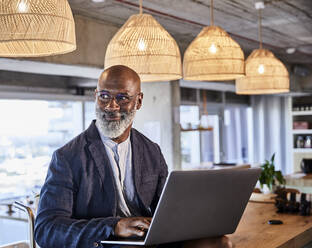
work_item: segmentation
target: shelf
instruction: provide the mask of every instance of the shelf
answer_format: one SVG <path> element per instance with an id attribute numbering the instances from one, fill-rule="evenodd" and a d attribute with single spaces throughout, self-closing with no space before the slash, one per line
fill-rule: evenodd
<path id="1" fill-rule="evenodd" d="M 291 132 L 293 132 L 293 134 L 312 134 L 312 129 L 295 129 Z"/>
<path id="2" fill-rule="evenodd" d="M 211 127 L 207 128 L 203 128 L 189 129 L 181 129 L 181 132 L 198 131 L 211 131 L 214 129 Z"/>
<path id="3" fill-rule="evenodd" d="M 296 153 L 312 153 L 312 148 L 295 148 L 292 150 Z"/>
<path id="4" fill-rule="evenodd" d="M 305 116 L 312 115 L 312 111 L 293 111 L 292 114 L 294 116 Z"/>

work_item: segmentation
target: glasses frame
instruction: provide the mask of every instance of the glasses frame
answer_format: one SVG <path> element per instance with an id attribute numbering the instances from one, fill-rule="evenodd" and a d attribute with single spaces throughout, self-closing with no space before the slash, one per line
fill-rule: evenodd
<path id="1" fill-rule="evenodd" d="M 125 106 L 129 104 L 135 97 L 142 94 L 142 92 L 135 93 L 134 95 L 128 95 L 127 93 L 123 93 L 111 94 L 109 91 L 105 90 L 99 90 L 95 89 L 95 93 L 99 101 L 103 103 L 108 104 L 114 99 L 116 103 L 120 106 Z M 116 99 L 117 95 L 124 95 L 128 97 L 129 99 L 129 101 L 125 103 L 121 103 Z M 112 97 L 109 99 L 107 99 L 107 103 L 105 100 L 101 99 L 101 93 L 103 93 L 103 92 L 107 93 Z"/>

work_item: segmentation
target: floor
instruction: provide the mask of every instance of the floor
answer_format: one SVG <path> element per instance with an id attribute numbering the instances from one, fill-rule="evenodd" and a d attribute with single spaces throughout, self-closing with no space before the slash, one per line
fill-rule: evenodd
<path id="1" fill-rule="evenodd" d="M 4 218 L 0 218 L 0 246 L 11 243 L 23 240 L 28 240 L 28 226 L 27 222 L 18 220 L 12 220 Z"/>

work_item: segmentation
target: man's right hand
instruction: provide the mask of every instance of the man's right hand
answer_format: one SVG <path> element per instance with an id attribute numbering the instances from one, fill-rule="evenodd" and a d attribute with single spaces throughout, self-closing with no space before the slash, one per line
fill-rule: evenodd
<path id="1" fill-rule="evenodd" d="M 128 218 L 123 218 L 119 220 L 115 227 L 114 232 L 115 236 L 125 238 L 133 236 L 140 236 L 138 237 L 144 236 L 145 232 L 148 230 L 152 218 L 146 217 L 130 217 Z"/>

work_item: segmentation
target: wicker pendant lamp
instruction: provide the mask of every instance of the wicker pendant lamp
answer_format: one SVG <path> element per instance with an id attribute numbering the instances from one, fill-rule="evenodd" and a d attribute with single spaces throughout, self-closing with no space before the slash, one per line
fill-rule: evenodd
<path id="1" fill-rule="evenodd" d="M 124 65 L 129 67 L 136 71 L 140 76 L 142 82 L 165 81 L 180 79 L 182 76 L 181 58 L 179 48 L 176 42 L 166 30 L 150 15 L 142 13 L 142 0 L 140 0 L 140 14 L 132 15 L 111 40 L 107 48 L 104 65 L 105 69 L 114 65 Z"/>
<path id="2" fill-rule="evenodd" d="M 76 49 L 75 26 L 73 16 L 67 0 L 1 0 L 0 7 L 0 57 L 33 57 L 44 56 L 68 53 Z"/>
<path id="3" fill-rule="evenodd" d="M 275 57 L 273 53 L 266 49 L 262 49 L 262 39 L 261 16 L 261 9 L 264 8 L 264 4 L 262 5 L 258 5 L 259 11 L 259 32 L 260 48 L 253 51 L 247 59 L 245 65 L 246 77 L 242 78 L 236 80 L 236 93 L 239 94 L 255 95 L 260 94 L 272 94 L 289 92 L 289 74 L 286 68 L 282 62 Z"/>
<path id="4" fill-rule="evenodd" d="M 192 42 L 187 49 L 184 55 L 183 69 L 184 80 L 213 81 L 233 80 L 244 76 L 244 54 L 238 43 L 233 40 L 223 29 L 217 26 L 214 26 L 213 13 L 213 0 L 211 0 L 211 8 L 210 6 L 211 14 L 210 16 L 211 20 L 211 26 L 204 27 L 197 37 Z"/>

